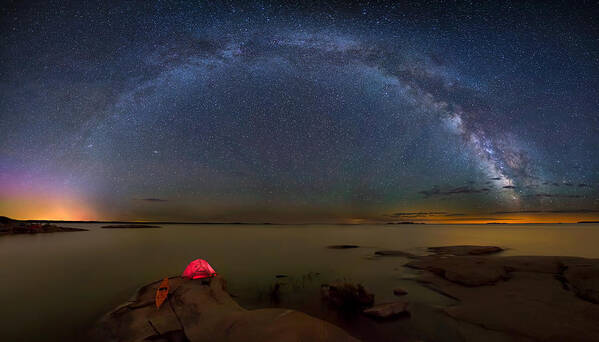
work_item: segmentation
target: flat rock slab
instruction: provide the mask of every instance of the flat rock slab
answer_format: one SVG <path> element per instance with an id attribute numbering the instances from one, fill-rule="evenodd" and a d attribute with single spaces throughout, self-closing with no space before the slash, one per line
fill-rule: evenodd
<path id="1" fill-rule="evenodd" d="M 498 263 L 492 259 L 481 257 L 459 257 L 459 259 L 439 256 L 427 256 L 410 262 L 404 266 L 419 269 L 424 269 L 450 281 L 465 286 L 473 286 L 490 285 L 502 280 L 507 280 L 509 277 L 508 271 L 503 264 Z"/>
<path id="2" fill-rule="evenodd" d="M 408 306 L 408 302 L 395 302 L 391 303 L 380 304 L 368 309 L 364 310 L 363 313 L 368 316 L 373 318 L 380 319 L 386 319 L 397 318 L 401 316 L 409 315 Z"/>
<path id="3" fill-rule="evenodd" d="M 225 290 L 224 280 L 217 275 L 207 284 L 197 280 L 190 280 L 177 277 L 168 278 L 172 289 L 167 300 L 158 311 L 154 304 L 155 293 L 160 281 L 142 287 L 132 299 L 104 316 L 91 332 L 88 340 L 95 341 L 233 341 L 358 341 L 356 339 L 337 326 L 297 311 L 284 309 L 269 309 L 247 310 L 238 305 Z"/>
<path id="4" fill-rule="evenodd" d="M 416 258 L 405 266 L 425 270 L 417 279 L 428 287 L 459 301 L 457 305 L 442 309 L 451 317 L 489 329 L 508 333 L 515 338 L 549 341 L 599 341 L 599 307 L 596 303 L 599 286 L 599 259 L 589 259 L 570 257 L 532 256 L 514 256 L 504 257 L 464 255 L 460 256 L 435 255 Z"/>

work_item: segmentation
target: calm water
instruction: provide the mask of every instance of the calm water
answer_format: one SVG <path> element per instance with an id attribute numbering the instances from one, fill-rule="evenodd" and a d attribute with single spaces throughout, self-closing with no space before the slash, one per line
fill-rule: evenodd
<path id="1" fill-rule="evenodd" d="M 368 330 L 375 329 L 382 336 L 402 336 L 438 340 L 460 339 L 456 328 L 433 312 L 427 312 L 429 305 L 450 305 L 450 301 L 409 280 L 415 273 L 401 266 L 407 259 L 391 257 L 372 257 L 376 249 L 399 249 L 415 253 L 423 253 L 426 246 L 462 244 L 498 245 L 509 248 L 503 255 L 565 255 L 599 258 L 599 225 L 587 225 L 449 226 L 437 225 L 415 226 L 345 226 L 323 225 L 299 226 L 193 225 L 164 225 L 162 229 L 100 229 L 100 224 L 72 224 L 67 226 L 89 228 L 88 232 L 62 233 L 0 237 L 0 304 L 0 341 L 65 341 L 74 339 L 104 313 L 126 300 L 140 286 L 163 277 L 181 273 L 189 261 L 199 258 L 206 259 L 228 281 L 229 289 L 239 302 L 248 308 L 277 305 L 297 308 L 340 324 L 359 337 L 378 336 Z M 409 291 L 408 300 L 415 304 L 413 318 L 392 324 L 378 324 L 360 318 L 358 323 L 342 320 L 319 305 L 318 290 L 320 284 L 336 280 L 349 280 L 362 283 L 375 294 L 377 303 L 393 300 L 392 289 L 401 286 Z M 283 284 L 278 305 L 268 294 L 268 290 L 277 281 Z M 332 250 L 324 247 L 333 244 L 356 244 L 364 247 L 350 250 Z M 286 274 L 289 278 L 275 279 L 276 274 Z"/>

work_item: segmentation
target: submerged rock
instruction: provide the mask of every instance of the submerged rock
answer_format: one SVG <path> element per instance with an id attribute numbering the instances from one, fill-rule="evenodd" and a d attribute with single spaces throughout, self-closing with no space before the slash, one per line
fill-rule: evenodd
<path id="1" fill-rule="evenodd" d="M 237 304 L 226 291 L 224 281 L 219 275 L 204 283 L 197 280 L 192 280 L 175 277 L 169 278 L 171 291 L 166 302 L 157 310 L 154 304 L 155 293 L 160 281 L 142 287 L 132 299 L 104 316 L 91 332 L 88 340 L 95 341 L 233 341 L 358 341 L 342 329 L 334 325 L 295 310 L 275 309 L 246 310 Z"/>
<path id="2" fill-rule="evenodd" d="M 329 245 L 331 246 L 327 246 L 327 248 L 332 249 L 348 249 L 359 248 L 359 246 L 357 245 Z"/>
<path id="3" fill-rule="evenodd" d="M 401 316 L 409 315 L 408 306 L 408 302 L 394 302 L 392 303 L 380 304 L 368 309 L 363 311 L 364 314 L 373 318 L 380 319 L 384 319 L 397 318 Z"/>

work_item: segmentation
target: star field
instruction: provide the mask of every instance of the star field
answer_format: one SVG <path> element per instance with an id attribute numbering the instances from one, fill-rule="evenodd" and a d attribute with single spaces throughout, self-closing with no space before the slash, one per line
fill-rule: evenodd
<path id="1" fill-rule="evenodd" d="M 575 220 L 599 215 L 599 28 L 593 18 L 599 13 L 597 4 L 471 3 L 374 4 L 337 2 L 287 5 L 275 2 L 161 2 L 91 3 L 40 2 L 6 4 L 2 16 L 0 88 L 0 214 L 18 218 L 65 219 L 283 222 L 368 222 L 409 221 L 446 222 Z"/>

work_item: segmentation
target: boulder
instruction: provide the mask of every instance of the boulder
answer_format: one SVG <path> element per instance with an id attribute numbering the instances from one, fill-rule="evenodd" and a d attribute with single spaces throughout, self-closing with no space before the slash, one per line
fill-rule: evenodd
<path id="1" fill-rule="evenodd" d="M 361 284 L 341 283 L 335 283 L 333 284 L 326 284 L 321 287 L 322 298 L 330 304 L 335 307 L 348 310 L 361 310 L 374 304 L 374 294 L 369 293 Z"/>
<path id="2" fill-rule="evenodd" d="M 297 311 L 284 309 L 269 309 L 247 310 L 238 305 L 226 291 L 224 281 L 219 275 L 206 282 L 175 277 L 169 278 L 171 290 L 165 303 L 157 310 L 154 304 L 155 293 L 160 281 L 142 287 L 133 298 L 106 315 L 96 324 L 86 340 L 93 341 L 204 341 L 358 341 L 337 326 Z"/>
<path id="3" fill-rule="evenodd" d="M 408 302 L 394 302 L 390 303 L 380 304 L 368 309 L 366 309 L 362 312 L 367 316 L 378 319 L 387 319 L 396 318 L 402 316 L 409 315 L 408 306 Z"/>
<path id="4" fill-rule="evenodd" d="M 394 295 L 399 296 L 407 295 L 409 293 L 405 290 L 400 288 L 397 288 L 393 290 Z"/>

